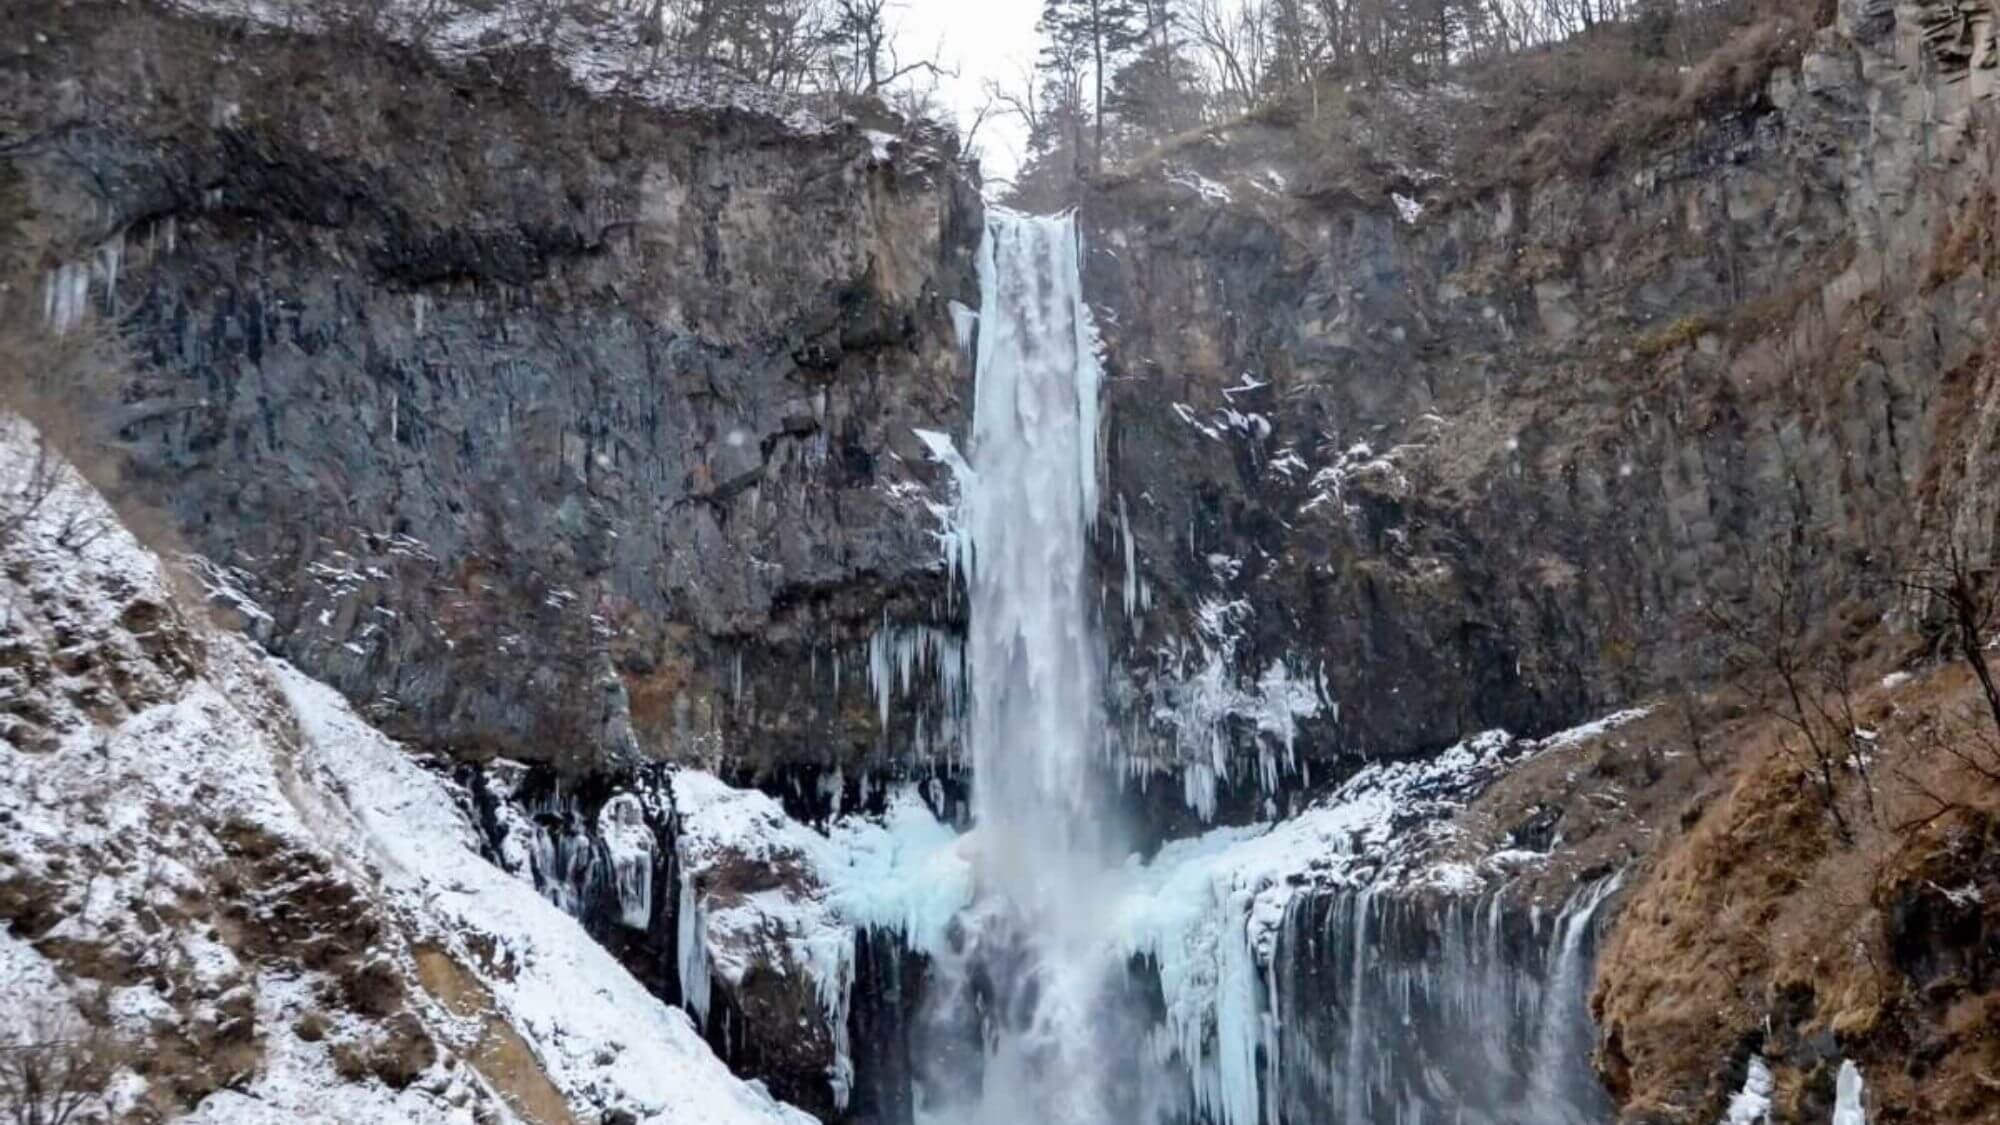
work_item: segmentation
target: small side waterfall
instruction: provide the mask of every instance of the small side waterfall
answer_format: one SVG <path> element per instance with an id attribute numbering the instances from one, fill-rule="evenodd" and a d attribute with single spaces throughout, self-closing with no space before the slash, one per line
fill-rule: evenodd
<path id="1" fill-rule="evenodd" d="M 1475 897 L 1446 897 L 1369 888 L 1299 897 L 1288 910 L 1276 956 L 1275 1006 L 1281 1045 L 1273 1076 L 1278 1105 L 1270 1120 L 1364 1122 L 1374 1125 L 1601 1125 L 1614 1115 L 1591 1067 L 1592 1026 L 1586 1003 L 1600 909 L 1621 884 L 1615 874 L 1582 886 L 1554 913 L 1527 907 L 1500 890 Z"/>

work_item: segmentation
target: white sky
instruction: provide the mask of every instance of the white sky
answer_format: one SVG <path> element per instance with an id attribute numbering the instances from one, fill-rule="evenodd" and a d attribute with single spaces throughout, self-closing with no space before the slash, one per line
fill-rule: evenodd
<path id="1" fill-rule="evenodd" d="M 904 63 L 935 54 L 943 68 L 958 71 L 958 77 L 941 80 L 940 97 L 959 117 L 961 130 L 968 127 L 985 99 L 984 86 L 988 78 L 1017 86 L 1022 69 L 1032 64 L 1039 47 L 1035 29 L 1042 0 L 891 0 L 890 22 L 897 30 L 897 47 Z M 1016 119 L 989 117 L 974 141 L 984 154 L 983 167 L 988 179 L 1011 176 L 1021 160 L 1026 131 Z"/>

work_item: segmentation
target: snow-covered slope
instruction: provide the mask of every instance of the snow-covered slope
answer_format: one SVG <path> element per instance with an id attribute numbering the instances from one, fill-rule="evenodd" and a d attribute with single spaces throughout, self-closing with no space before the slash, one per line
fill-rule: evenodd
<path id="1" fill-rule="evenodd" d="M 357 717 L 335 693 L 232 636 L 206 628 L 175 573 L 133 538 L 94 490 L 43 448 L 26 422 L 0 416 L 0 922 L 0 1042 L 87 1064 L 98 1088 L 89 1108 L 221 1122 L 565 1122 L 598 1119 L 710 1125 L 798 1123 L 811 1120 L 729 1074 L 681 1014 L 653 998 L 557 908 L 481 859 L 454 789 Z"/>
<path id="2" fill-rule="evenodd" d="M 569 917 L 538 895 L 530 884 L 501 872 L 477 854 L 473 830 L 448 787 L 353 713 L 337 692 L 282 664 L 277 677 L 300 722 L 303 761 L 330 781 L 359 832 L 337 844 L 361 844 L 380 869 L 379 885 L 422 938 L 446 943 L 462 965 L 484 961 L 508 967 L 487 982 L 508 1022 L 533 1043 L 550 1078 L 574 1100 L 616 1105 L 647 1121 L 701 1125 L 723 1122 L 809 1122 L 811 1118 L 775 1103 L 754 1086 L 735 1080 L 696 1033 L 686 1014 L 655 999 Z"/>

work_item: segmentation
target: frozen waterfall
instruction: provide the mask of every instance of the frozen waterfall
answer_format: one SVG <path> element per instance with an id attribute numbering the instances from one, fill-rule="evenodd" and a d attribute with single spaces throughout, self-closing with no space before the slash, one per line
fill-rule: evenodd
<path id="1" fill-rule="evenodd" d="M 958 484 L 941 541 L 965 587 L 969 620 L 963 641 L 943 626 L 883 622 L 865 660 L 879 716 L 930 692 L 971 757 L 970 830 L 962 834 L 910 783 L 873 812 L 834 813 L 823 829 L 792 819 L 774 796 L 685 768 L 616 792 L 495 768 L 478 789 L 494 855 L 606 940 L 646 963 L 727 1058 L 754 1074 L 764 1046 L 748 1045 L 741 987 L 753 967 L 805 982 L 824 1031 L 831 1106 L 886 1125 L 1272 1125 L 1313 1121 L 1341 1125 L 1600 1125 L 1611 1111 L 1592 1069 L 1588 992 L 1599 924 L 1621 880 L 1608 871 L 1539 906 L 1499 873 L 1422 858 L 1451 815 L 1531 755 L 1644 715 L 1630 710 L 1536 743 L 1489 730 L 1424 758 L 1367 763 L 1282 821 L 1220 826 L 1133 856 L 1119 769 L 1106 748 L 1105 666 L 1089 537 L 1097 500 L 1098 343 L 1081 290 L 1079 230 L 1073 216 L 1035 217 L 991 210 L 979 256 L 983 308 L 960 316 L 977 387 L 966 457 L 942 433 L 919 433 Z M 786 881 L 745 894 L 701 886 L 707 871 L 786 869 Z"/>

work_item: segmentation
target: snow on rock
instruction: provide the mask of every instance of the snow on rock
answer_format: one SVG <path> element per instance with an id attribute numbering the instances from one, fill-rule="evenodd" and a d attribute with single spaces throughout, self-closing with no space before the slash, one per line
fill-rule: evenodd
<path id="1" fill-rule="evenodd" d="M 1205 821 L 1214 817 L 1219 786 L 1231 776 L 1238 727 L 1247 728 L 1254 745 L 1259 781 L 1265 793 L 1275 792 L 1281 775 L 1297 768 L 1294 753 L 1299 722 L 1332 710 L 1322 675 L 1297 676 L 1283 659 L 1272 659 L 1252 681 L 1239 666 L 1238 651 L 1248 631 L 1251 610 L 1247 601 L 1212 594 L 1197 603 L 1193 641 L 1172 637 L 1154 651 L 1150 724 L 1172 738 L 1170 755 L 1164 762 L 1136 753 L 1126 759 L 1126 773 L 1137 780 L 1154 771 L 1179 772 L 1185 804 Z M 1219 585 L 1234 577 L 1235 561 L 1220 557 L 1212 562 Z"/>
<path id="2" fill-rule="evenodd" d="M 37 1035 L 36 1016 L 44 1012 L 59 1022 L 78 1018 L 74 1005 L 55 967 L 28 943 L 16 937 L 7 928 L 0 928 L 0 1043 L 22 1043 Z"/>
<path id="3" fill-rule="evenodd" d="M 1652 712 L 1651 706 L 1621 710 L 1583 724 L 1550 735 L 1535 744 L 1538 750 L 1551 750 L 1565 748 L 1599 737 L 1644 718 Z"/>
<path id="4" fill-rule="evenodd" d="M 1421 857 L 1446 829 L 1441 822 L 1529 756 L 1611 730 L 1646 713 L 1628 710 L 1538 742 L 1517 741 L 1503 731 L 1488 731 L 1463 741 L 1430 760 L 1371 763 L 1306 811 L 1275 824 L 1224 828 L 1164 845 L 1150 862 L 1129 864 L 1127 890 L 1117 908 L 1119 938 L 1125 955 L 1148 958 L 1157 968 L 1166 1014 L 1155 1045 L 1156 1057 L 1180 1060 L 1195 1109 L 1214 1120 L 1254 1123 L 1259 1119 L 1258 1050 L 1266 1031 L 1267 987 L 1286 911 L 1299 896 L 1318 890 L 1347 889 L 1369 894 L 1400 889 L 1471 895 L 1486 886 L 1486 874 L 1465 865 L 1425 868 Z"/>
<path id="5" fill-rule="evenodd" d="M 0 647 L 11 654 L 1 669 L 0 900 L 0 1040 L 19 1041 L 18 1012 L 97 1012 L 105 1036 L 150 1060 L 144 1074 L 120 1070 L 100 1099 L 111 1113 L 151 1118 L 169 1112 L 216 1125 L 256 1122 L 510 1123 L 512 1090 L 477 1067 L 483 1024 L 452 1009 L 421 970 L 426 956 L 457 966 L 528 1052 L 525 1067 L 579 1113 L 623 1111 L 636 1121 L 804 1125 L 810 1119 L 729 1074 L 681 1014 L 661 1004 L 555 907 L 480 857 L 457 791 L 357 717 L 333 691 L 186 615 L 162 562 L 138 543 L 85 481 L 43 450 L 27 423 L 0 415 Z M 642 842 L 621 823 L 616 834 L 635 852 Z"/>
<path id="6" fill-rule="evenodd" d="M 816 866 L 825 849 L 825 838 L 788 816 L 776 800 L 761 791 L 735 788 L 704 772 L 686 769 L 673 774 L 675 805 L 681 828 L 676 844 L 685 881 L 700 888 L 701 931 L 709 970 L 729 984 L 738 984 L 753 965 L 805 967 L 816 962 L 815 945 L 845 940 L 829 909 Z"/>
<path id="7" fill-rule="evenodd" d="M 881 819 L 845 816 L 823 833 L 791 819 L 776 800 L 756 790 L 738 789 L 698 770 L 677 770 L 672 779 L 679 822 L 681 987 L 692 1011 L 705 1019 L 713 984 L 739 987 L 751 969 L 800 978 L 817 1002 L 835 1050 L 828 1076 L 836 1104 L 843 1107 L 852 1085 L 852 1063 L 846 1035 L 858 928 L 893 930 L 919 951 L 942 950 L 948 924 L 971 901 L 971 870 L 962 839 L 937 819 L 911 789 L 893 794 Z"/>
<path id="8" fill-rule="evenodd" d="M 18 1044 L 25 1032 L 13 1015 L 60 1019 L 94 1007 L 104 1013 L 95 1028 L 59 1027 L 62 1039 L 104 1043 L 151 1060 L 144 1075 L 121 1069 L 102 1093 L 101 1109 L 144 1117 L 187 1108 L 200 1121 L 469 1121 L 474 1110 L 511 1120 L 481 1076 L 435 1051 L 433 1011 L 421 998 L 378 989 L 369 1003 L 351 1002 L 353 990 L 389 979 L 367 966 L 394 963 L 399 950 L 359 888 L 361 876 L 319 849 L 304 806 L 295 799 L 287 717 L 257 654 L 231 635 L 210 635 L 183 615 L 162 564 L 124 529 L 102 499 L 19 419 L 0 415 L 0 646 L 12 656 L 0 677 L 8 717 L 0 755 L 0 900 L 9 908 L 0 958 L 0 1036 Z M 337 1049 L 353 1050 L 368 1074 L 343 1077 L 333 1059 Z M 296 1025 L 309 1012 L 326 1023 L 309 1042 Z M 400 1028 L 403 1050 L 389 1058 L 383 1045 Z"/>
<path id="9" fill-rule="evenodd" d="M 343 796 L 364 846 L 380 867 L 383 887 L 433 938 L 463 950 L 464 962 L 508 965 L 512 971 L 486 980 L 507 1018 L 536 1048 L 549 1077 L 573 1102 L 623 1110 L 646 1122 L 703 1124 L 805 1122 L 812 1119 L 731 1075 L 684 1015 L 660 1002 L 587 935 L 579 924 L 528 886 L 479 857 L 475 832 L 447 784 L 354 714 L 338 694 L 287 665 L 279 665 L 279 680 L 298 717 L 305 757 Z M 491 951 L 476 957 L 474 944 Z"/>
<path id="10" fill-rule="evenodd" d="M 1328 508 L 1351 520 L 1359 516 L 1360 509 L 1347 498 L 1350 490 L 1358 485 L 1379 494 L 1397 497 L 1409 496 L 1412 484 L 1402 467 L 1411 447 L 1398 446 L 1379 456 L 1369 444 L 1361 441 L 1346 449 L 1329 465 L 1315 472 L 1307 486 L 1312 495 L 1300 508 L 1301 515 Z"/>
<path id="11" fill-rule="evenodd" d="M 1216 205 L 1226 205 L 1233 202 L 1233 196 L 1229 188 L 1188 168 L 1174 168 L 1167 171 L 1165 177 L 1167 183 L 1193 191 L 1203 202 Z"/>
<path id="12" fill-rule="evenodd" d="M 592 19 L 566 8 L 551 17 L 549 7 L 534 0 L 500 0 L 478 4 L 439 4 L 425 0 L 386 0 L 370 12 L 375 28 L 395 40 L 419 46 L 446 63 L 460 63 L 477 56 L 511 49 L 544 47 L 579 86 L 596 96 L 624 95 L 661 109 L 741 112 L 774 120 L 799 134 L 823 133 L 832 129 L 803 100 L 746 79 L 718 64 L 691 62 L 664 57 L 642 42 L 637 13 L 630 19 Z M 232 19 L 276 31 L 316 33 L 328 30 L 328 7 L 308 0 L 181 0 L 179 8 L 213 18 Z M 872 159 L 886 160 L 896 138 L 871 132 L 866 137 Z"/>
<path id="13" fill-rule="evenodd" d="M 1774 1076 L 1763 1058 L 1753 1055 L 1749 1061 L 1744 1083 L 1740 1091 L 1733 1096 L 1719 1125 L 1763 1125 L 1769 1121 L 1772 1107 L 1772 1095 L 1775 1088 Z"/>

